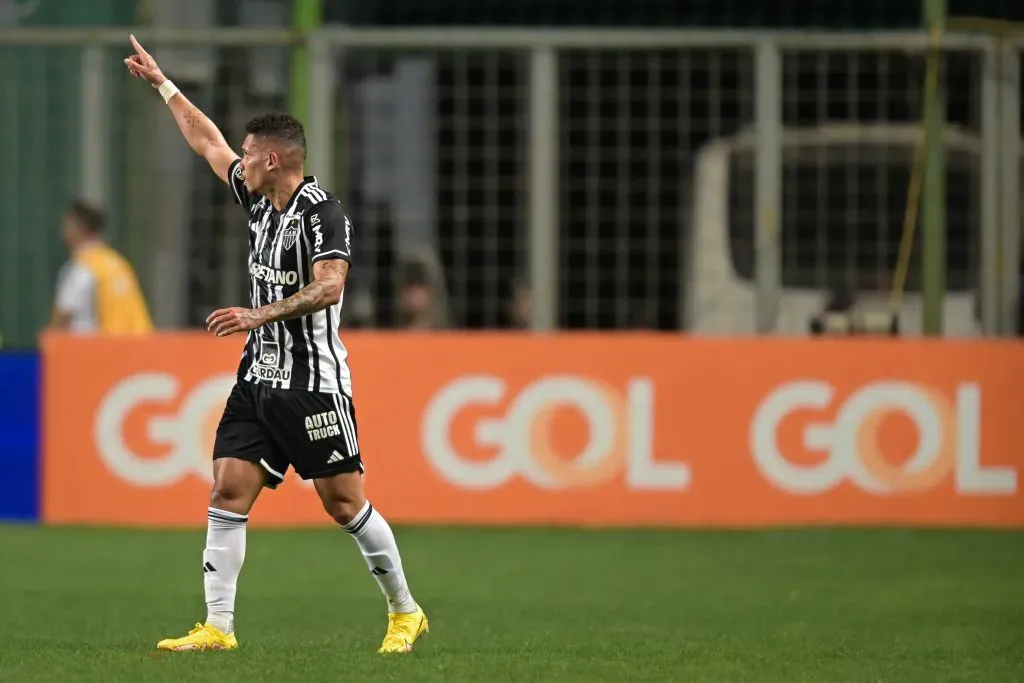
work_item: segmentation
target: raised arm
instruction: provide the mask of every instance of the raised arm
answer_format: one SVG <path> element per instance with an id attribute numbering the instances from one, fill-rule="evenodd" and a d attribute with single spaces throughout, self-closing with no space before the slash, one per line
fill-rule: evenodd
<path id="1" fill-rule="evenodd" d="M 212 121 L 188 100 L 165 76 L 153 58 L 132 35 L 130 39 L 136 53 L 124 60 L 131 75 L 144 80 L 159 91 L 167 103 L 181 132 L 192 150 L 207 160 L 212 169 L 222 181 L 229 182 L 228 176 L 232 163 L 240 157 L 231 149 L 221 132 Z"/>

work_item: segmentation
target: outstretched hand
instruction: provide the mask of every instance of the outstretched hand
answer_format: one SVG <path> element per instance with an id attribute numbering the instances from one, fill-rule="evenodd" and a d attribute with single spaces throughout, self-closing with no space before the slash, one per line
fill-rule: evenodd
<path id="1" fill-rule="evenodd" d="M 131 75 L 144 80 L 154 87 L 159 87 L 166 79 L 153 57 L 143 48 L 134 35 L 130 35 L 130 41 L 136 52 L 124 60 Z"/>
<path id="2" fill-rule="evenodd" d="M 227 336 L 240 332 L 252 330 L 264 324 L 265 319 L 259 311 L 251 309 L 238 307 L 216 310 L 206 319 L 207 329 L 219 337 Z"/>

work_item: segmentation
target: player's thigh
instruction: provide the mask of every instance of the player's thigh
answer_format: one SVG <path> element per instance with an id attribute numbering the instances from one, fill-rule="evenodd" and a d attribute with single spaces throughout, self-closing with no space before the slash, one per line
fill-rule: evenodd
<path id="1" fill-rule="evenodd" d="M 362 471 L 362 464 L 353 409 L 349 398 L 343 395 L 326 394 L 295 390 L 270 390 L 261 408 L 261 416 L 272 438 L 274 448 L 287 458 L 302 479 L 313 480 Z"/>
<path id="2" fill-rule="evenodd" d="M 274 487 L 282 480 L 287 466 L 276 453 L 267 430 L 261 422 L 258 408 L 260 399 L 257 386 L 239 381 L 232 390 L 217 429 L 213 453 L 214 469 L 214 484 L 211 504 L 220 503 L 240 504 L 248 501 L 249 508 L 263 486 Z"/>

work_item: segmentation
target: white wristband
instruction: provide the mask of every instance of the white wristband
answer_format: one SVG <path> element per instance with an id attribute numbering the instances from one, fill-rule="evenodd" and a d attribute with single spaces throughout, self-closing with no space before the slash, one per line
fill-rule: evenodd
<path id="1" fill-rule="evenodd" d="M 167 103 L 175 94 L 179 93 L 179 89 L 171 80 L 167 79 L 159 86 L 158 91 L 163 98 L 164 102 Z"/>

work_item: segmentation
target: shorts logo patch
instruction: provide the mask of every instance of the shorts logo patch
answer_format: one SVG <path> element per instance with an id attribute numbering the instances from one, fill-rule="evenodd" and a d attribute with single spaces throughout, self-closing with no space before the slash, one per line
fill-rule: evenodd
<path id="1" fill-rule="evenodd" d="M 339 417 L 336 411 L 332 410 L 305 417 L 305 428 L 309 437 L 310 441 L 317 441 L 342 435 L 339 423 Z"/>

